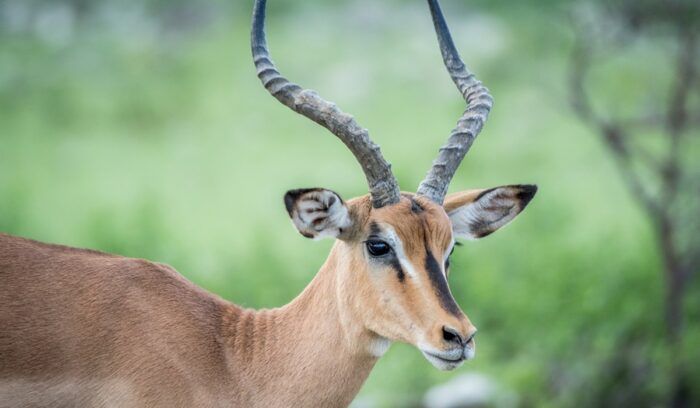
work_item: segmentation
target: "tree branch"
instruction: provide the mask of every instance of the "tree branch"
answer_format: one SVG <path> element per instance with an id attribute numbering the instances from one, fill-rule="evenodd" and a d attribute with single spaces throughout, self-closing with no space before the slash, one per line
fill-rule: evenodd
<path id="1" fill-rule="evenodd" d="M 654 196 L 646 189 L 640 178 L 633 170 L 627 140 L 630 136 L 619 124 L 611 122 L 601 117 L 592 107 L 585 85 L 587 74 L 590 67 L 591 51 L 579 34 L 572 56 L 569 81 L 571 104 L 575 113 L 579 116 L 584 123 L 591 124 L 603 137 L 604 141 L 612 153 L 616 164 L 628 188 L 634 196 L 638 198 L 651 217 L 658 221 L 663 211 Z"/>

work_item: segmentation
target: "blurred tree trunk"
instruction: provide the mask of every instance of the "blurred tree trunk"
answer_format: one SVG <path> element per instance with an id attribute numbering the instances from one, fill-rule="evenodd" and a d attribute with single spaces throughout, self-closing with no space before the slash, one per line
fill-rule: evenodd
<path id="1" fill-rule="evenodd" d="M 571 64 L 570 83 L 572 107 L 582 120 L 597 130 L 612 155 L 625 183 L 633 196 L 641 205 L 653 225 L 662 262 L 665 286 L 665 325 L 672 361 L 671 383 L 668 404 L 673 407 L 694 407 L 682 352 L 682 343 L 685 323 L 684 302 L 692 276 L 700 267 L 700 243 L 694 242 L 700 233 L 692 230 L 685 236 L 683 229 L 686 225 L 692 225 L 700 212 L 700 202 L 697 198 L 689 200 L 691 209 L 685 212 L 678 210 L 681 194 L 697 194 L 696 190 L 687 184 L 693 182 L 693 170 L 698 167 L 697 160 L 684 160 L 684 150 L 689 142 L 691 130 L 700 126 L 700 108 L 692 106 L 691 93 L 700 88 L 698 39 L 700 35 L 700 1 L 678 0 L 620 0 L 605 3 L 603 9 L 589 24 L 589 30 L 585 34 L 579 33 Z M 607 111 L 594 109 L 588 93 L 586 79 L 594 60 L 596 48 L 608 47 L 616 41 L 606 40 L 597 45 L 591 32 L 613 31 L 627 43 L 638 37 L 659 35 L 659 26 L 671 33 L 672 42 L 677 48 L 672 82 L 664 105 L 657 96 L 654 105 L 655 111 L 643 113 L 639 118 L 632 120 L 613 117 Z M 666 151 L 661 153 L 639 145 L 639 133 L 655 129 Z M 685 250 L 682 244 L 685 240 L 690 241 Z"/>

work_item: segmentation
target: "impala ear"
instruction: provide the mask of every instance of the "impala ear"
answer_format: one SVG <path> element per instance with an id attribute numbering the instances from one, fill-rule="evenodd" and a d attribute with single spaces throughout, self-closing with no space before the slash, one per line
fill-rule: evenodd
<path id="1" fill-rule="evenodd" d="M 488 235 L 507 224 L 512 220 L 526 207 L 537 191 L 537 185 L 512 185 L 483 190 L 472 190 L 451 194 L 446 197 L 443 206 L 451 221 L 454 235 L 461 238 L 472 239 L 477 239 Z"/>
<path id="2" fill-rule="evenodd" d="M 336 238 L 351 227 L 352 223 L 347 206 L 338 194 L 330 190 L 318 188 L 290 190 L 284 195 L 284 201 L 286 208 L 293 223 L 299 232 L 307 238 L 318 239 L 326 237 Z"/>

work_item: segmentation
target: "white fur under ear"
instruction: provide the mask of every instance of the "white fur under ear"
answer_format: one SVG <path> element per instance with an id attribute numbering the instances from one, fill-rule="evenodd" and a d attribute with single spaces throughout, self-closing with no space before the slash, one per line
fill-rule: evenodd
<path id="1" fill-rule="evenodd" d="M 535 195 L 537 187 L 533 185 L 513 185 L 494 188 L 477 192 L 459 193 L 455 194 L 451 203 L 447 203 L 450 197 L 446 198 L 445 206 L 452 224 L 454 235 L 461 238 L 470 239 L 476 239 L 484 237 L 504 226 L 514 219 L 525 207 Z M 468 196 L 474 198 L 467 201 Z M 463 204 L 458 202 L 464 200 Z"/>
<path id="2" fill-rule="evenodd" d="M 292 190 L 287 192 L 284 199 L 286 208 L 294 225 L 302 235 L 308 238 L 317 239 L 328 237 L 336 238 L 351 226 L 352 221 L 347 207 L 339 195 L 330 190 L 318 188 Z"/>

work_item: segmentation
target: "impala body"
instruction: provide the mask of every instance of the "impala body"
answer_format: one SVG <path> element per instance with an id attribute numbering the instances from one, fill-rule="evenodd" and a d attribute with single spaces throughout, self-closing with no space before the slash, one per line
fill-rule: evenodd
<path id="1" fill-rule="evenodd" d="M 285 80 L 269 58 L 264 32 L 265 0 L 257 0 L 253 17 L 252 50 L 259 77 L 271 94 L 295 111 L 321 124 L 343 141 L 358 160 L 366 176 L 370 194 L 346 202 L 335 192 L 321 188 L 290 190 L 283 201 L 296 228 L 307 238 L 329 237 L 336 240 L 328 258 L 311 283 L 295 300 L 281 308 L 258 311 L 243 309 L 195 286 L 167 265 L 29 240 L 0 234 L 0 407 L 328 407 L 349 405 L 377 360 L 395 340 L 415 345 L 430 363 L 440 369 L 452 369 L 475 356 L 475 328 L 451 296 L 447 281 L 450 255 L 458 238 L 474 239 L 484 237 L 511 221 L 526 206 L 537 190 L 532 185 L 513 185 L 446 195 L 449 182 L 483 124 L 492 104 L 488 91 L 466 70 L 455 49 L 436 0 L 428 0 L 446 67 L 469 105 L 416 194 L 402 193 L 379 149 L 354 119 L 317 95 Z"/>

